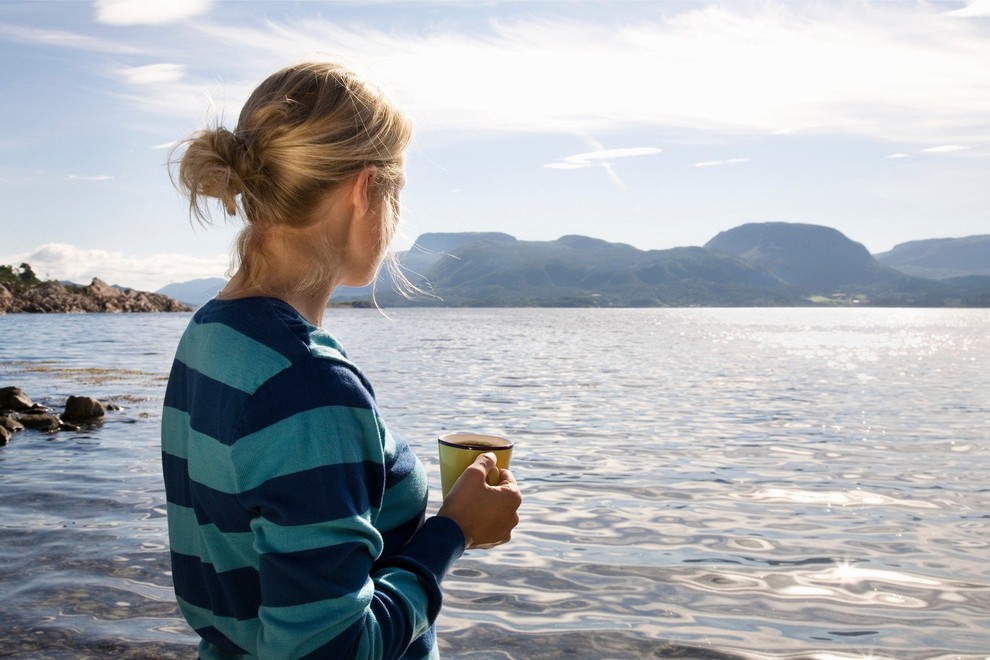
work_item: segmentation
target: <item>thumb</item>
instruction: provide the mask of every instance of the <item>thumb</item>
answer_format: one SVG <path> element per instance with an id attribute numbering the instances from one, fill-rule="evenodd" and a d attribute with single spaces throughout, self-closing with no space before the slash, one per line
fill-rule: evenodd
<path id="1" fill-rule="evenodd" d="M 495 469 L 496 465 L 495 454 L 490 452 L 486 452 L 474 460 L 470 467 L 475 468 L 475 467 L 482 469 L 485 475 Z"/>
<path id="2" fill-rule="evenodd" d="M 472 469 L 481 473 L 486 478 L 491 471 L 497 469 L 497 463 L 495 455 L 490 452 L 486 452 L 486 453 L 479 455 L 468 469 Z"/>

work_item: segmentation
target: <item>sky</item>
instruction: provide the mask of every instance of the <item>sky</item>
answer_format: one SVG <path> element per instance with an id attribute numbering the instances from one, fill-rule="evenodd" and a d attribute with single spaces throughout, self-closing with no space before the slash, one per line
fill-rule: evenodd
<path id="1" fill-rule="evenodd" d="M 0 265 L 28 262 L 39 276 L 88 283 L 92 277 L 145 291 L 198 278 L 225 276 L 238 223 L 199 227 L 168 177 L 170 147 L 213 122 L 233 129 L 243 100 L 260 81 L 283 66 L 308 59 L 340 61 L 381 86 L 411 115 L 417 132 L 409 149 L 398 250 L 426 232 L 501 231 L 523 240 L 549 240 L 576 233 L 648 249 L 703 245 L 718 233 L 749 222 L 796 222 L 832 226 L 877 254 L 906 241 L 990 233 L 990 0 L 879 2 L 745 0 L 681 2 L 406 1 L 327 2 L 190 0 L 0 1 Z"/>

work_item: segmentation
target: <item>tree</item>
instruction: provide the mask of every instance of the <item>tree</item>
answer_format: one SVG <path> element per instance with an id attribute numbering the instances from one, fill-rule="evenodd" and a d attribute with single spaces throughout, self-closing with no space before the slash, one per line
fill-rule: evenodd
<path id="1" fill-rule="evenodd" d="M 23 284 L 31 284 L 38 283 L 38 279 L 31 266 L 27 263 L 21 263 L 19 267 L 20 271 L 18 278 Z"/>

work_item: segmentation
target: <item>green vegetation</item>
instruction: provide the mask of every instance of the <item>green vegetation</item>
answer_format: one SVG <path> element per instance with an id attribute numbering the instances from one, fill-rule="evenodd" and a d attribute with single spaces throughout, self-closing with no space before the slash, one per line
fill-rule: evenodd
<path id="1" fill-rule="evenodd" d="M 38 278 L 29 264 L 25 263 L 21 263 L 17 268 L 9 265 L 0 265 L 0 283 L 4 284 L 13 291 L 18 291 L 28 287 L 35 286 L 43 282 Z"/>

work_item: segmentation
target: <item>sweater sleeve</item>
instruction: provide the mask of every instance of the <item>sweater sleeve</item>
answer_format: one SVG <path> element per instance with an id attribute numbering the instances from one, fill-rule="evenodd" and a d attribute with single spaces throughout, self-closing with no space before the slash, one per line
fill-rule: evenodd
<path id="1" fill-rule="evenodd" d="M 257 653 L 261 658 L 400 658 L 410 643 L 428 630 L 439 613 L 441 602 L 440 583 L 452 562 L 464 552 L 464 537 L 455 523 L 445 518 L 429 518 L 402 549 L 382 560 L 383 536 L 374 525 L 382 506 L 391 440 L 379 418 L 372 397 L 360 378 L 346 367 L 314 359 L 292 368 L 257 393 L 249 423 L 260 428 L 237 441 L 233 457 L 241 483 L 237 485 L 242 505 L 254 513 L 251 527 L 259 560 L 261 601 Z"/>

